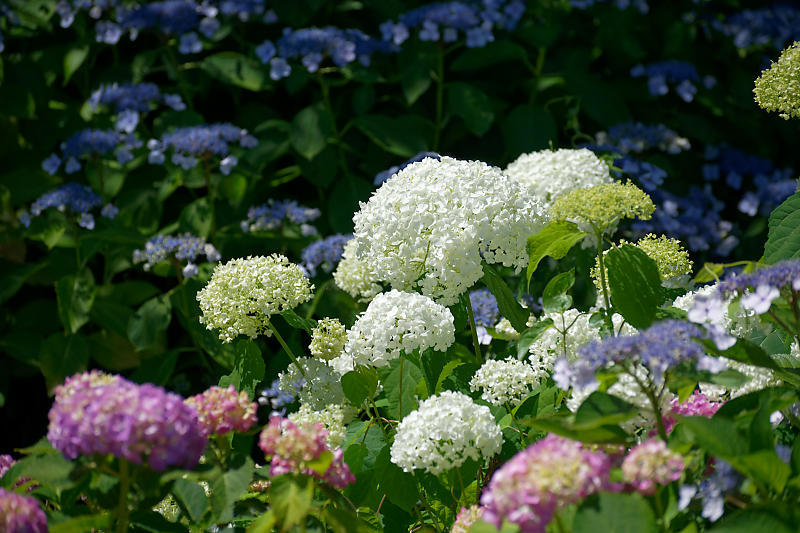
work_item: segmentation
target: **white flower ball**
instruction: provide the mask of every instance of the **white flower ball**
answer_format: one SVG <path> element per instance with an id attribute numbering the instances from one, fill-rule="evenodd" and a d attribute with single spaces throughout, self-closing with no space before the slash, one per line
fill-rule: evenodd
<path id="1" fill-rule="evenodd" d="M 543 150 L 521 155 L 505 169 L 505 173 L 512 179 L 527 187 L 531 194 L 540 199 L 548 210 L 556 198 L 573 190 L 613 182 L 608 166 L 589 149 L 573 149 Z"/>
<path id="2" fill-rule="evenodd" d="M 397 427 L 395 439 L 390 450 L 391 461 L 408 472 L 418 468 L 435 475 L 461 465 L 469 458 L 487 461 L 500 451 L 503 440 L 500 427 L 496 424 L 488 407 L 475 404 L 469 397 L 459 392 L 447 391 L 422 401 L 418 409 L 406 416 Z"/>
<path id="3" fill-rule="evenodd" d="M 352 370 L 356 365 L 379 367 L 386 366 L 390 360 L 395 359 L 403 353 L 410 353 L 417 349 L 423 351 L 430 348 L 436 351 L 445 351 L 454 341 L 454 318 L 449 309 L 422 295 L 393 290 L 378 295 L 370 303 L 365 312 L 361 314 L 347 334 L 347 341 L 344 355 L 331 361 L 331 365 L 338 370 Z"/>
<path id="4" fill-rule="evenodd" d="M 311 299 L 313 287 L 297 265 L 281 255 L 274 254 L 267 257 L 262 256 L 234 259 L 224 264 L 217 265 L 208 284 L 195 295 L 203 315 L 199 319 L 209 330 L 218 328 L 220 340 L 229 342 L 239 335 L 245 335 L 252 339 L 261 334 L 272 335 L 268 325 L 269 316 L 294 307 Z"/>
<path id="5" fill-rule="evenodd" d="M 345 424 L 350 422 L 353 417 L 352 408 L 334 404 L 330 404 L 321 410 L 313 410 L 309 405 L 301 405 L 297 412 L 289 414 L 288 418 L 298 426 L 317 423 L 322 424 L 327 431 L 326 442 L 331 449 L 340 447 L 346 435 Z"/>
<path id="6" fill-rule="evenodd" d="M 483 390 L 481 398 L 489 403 L 500 406 L 508 403 L 515 406 L 520 404 L 534 387 L 538 386 L 542 379 L 546 379 L 548 374 L 544 371 L 535 369 L 530 364 L 516 360 L 511 357 L 503 361 L 495 360 L 487 360 L 478 370 L 470 382 L 470 390 L 474 392 L 478 390 Z"/>
<path id="7" fill-rule="evenodd" d="M 528 264 L 526 238 L 543 226 L 546 216 L 541 204 L 526 191 L 523 186 L 505 176 L 499 169 L 478 161 L 464 161 L 442 156 L 441 161 L 430 158 L 411 164 L 384 183 L 353 217 L 357 257 L 371 268 L 377 279 L 387 282 L 395 289 L 407 291 L 418 290 L 446 306 L 458 302 L 458 297 L 483 276 L 481 262 L 498 263 L 521 270 Z"/>
<path id="8" fill-rule="evenodd" d="M 334 281 L 337 287 L 351 295 L 355 299 L 362 302 L 368 302 L 383 290 L 370 266 L 356 256 L 356 244 L 355 240 L 349 240 L 345 246 L 340 260 L 333 274 Z"/>

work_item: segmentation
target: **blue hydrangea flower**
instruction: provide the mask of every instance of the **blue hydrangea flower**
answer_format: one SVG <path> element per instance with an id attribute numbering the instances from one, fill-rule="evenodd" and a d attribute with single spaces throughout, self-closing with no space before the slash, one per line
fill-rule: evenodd
<path id="1" fill-rule="evenodd" d="M 306 226 L 321 216 L 321 210 L 300 205 L 296 201 L 286 200 L 277 201 L 269 200 L 267 204 L 251 207 L 248 211 L 247 220 L 241 222 L 242 231 L 246 232 L 275 230 L 286 223 L 302 226 Z M 316 234 L 316 229 L 309 225 L 309 229 L 304 229 L 303 234 Z"/>
<path id="2" fill-rule="evenodd" d="M 603 4 L 608 3 L 612 4 L 618 9 L 623 10 L 634 6 L 640 13 L 644 14 L 649 12 L 649 6 L 646 0 L 570 0 L 570 5 L 574 8 L 583 10 L 594 6 L 599 3 Z"/>
<path id="3" fill-rule="evenodd" d="M 648 88 L 650 93 L 655 96 L 662 96 L 668 93 L 671 86 L 685 102 L 692 102 L 697 91 L 696 84 L 701 81 L 696 69 L 692 64 L 684 61 L 668 60 L 645 65 L 638 65 L 632 68 L 630 73 L 633 78 L 648 77 Z M 710 84 L 714 78 L 706 78 L 703 83 Z"/>
<path id="4" fill-rule="evenodd" d="M 54 208 L 76 218 L 78 225 L 90 230 L 94 229 L 95 221 L 92 211 L 104 203 L 102 198 L 89 187 L 74 182 L 70 182 L 42 195 L 33 202 L 28 211 L 23 212 L 18 219 L 27 228 L 30 224 L 32 218 L 38 216 L 48 208 Z M 119 210 L 111 204 L 106 204 L 101 211 L 101 215 L 112 220 Z"/>
<path id="5" fill-rule="evenodd" d="M 482 326 L 486 328 L 492 328 L 497 324 L 500 314 L 496 298 L 487 288 L 482 288 L 471 291 L 469 295 L 471 306 L 473 310 L 473 315 L 477 326 Z"/>
<path id="6" fill-rule="evenodd" d="M 679 490 L 678 510 L 684 510 L 695 497 L 699 497 L 703 503 L 701 516 L 713 522 L 721 518 L 724 513 L 724 497 L 738 487 L 744 479 L 730 464 L 720 458 L 714 458 L 714 472 L 697 486 L 689 485 L 683 485 Z"/>
<path id="7" fill-rule="evenodd" d="M 689 149 L 690 145 L 688 139 L 680 136 L 674 131 L 662 124 L 648 125 L 637 122 L 628 122 L 615 125 L 606 132 L 601 132 L 596 135 L 596 145 L 588 146 L 595 150 L 609 149 L 613 151 L 617 150 L 626 155 L 630 153 L 639 153 L 649 150 L 659 150 L 671 154 L 676 154 Z"/>
<path id="8" fill-rule="evenodd" d="M 165 160 L 164 153 L 168 150 L 172 150 L 171 162 L 187 170 L 195 167 L 199 160 L 207 159 L 214 156 L 222 158 L 220 165 L 220 169 L 223 174 L 228 174 L 232 168 L 238 163 L 238 159 L 230 155 L 230 144 L 237 143 L 243 148 L 251 148 L 257 145 L 258 141 L 245 130 L 229 124 L 212 124 L 179 128 L 163 135 L 160 139 L 152 139 L 146 144 L 150 152 L 148 160 L 151 164 L 162 164 Z"/>
<path id="9" fill-rule="evenodd" d="M 744 273 L 733 276 L 728 276 L 720 285 L 719 289 L 725 295 L 736 293 L 742 294 L 749 289 L 755 290 L 761 287 L 768 287 L 780 290 L 789 287 L 795 291 L 800 290 L 800 259 L 790 259 L 782 261 L 770 266 L 761 268 L 749 273 Z"/>
<path id="10" fill-rule="evenodd" d="M 188 233 L 178 235 L 158 235 L 148 240 L 142 250 L 137 249 L 133 253 L 133 264 L 144 263 L 143 269 L 148 272 L 152 266 L 161 261 L 173 258 L 180 263 L 187 261 L 182 270 L 184 277 L 193 277 L 199 271 L 196 265 L 200 256 L 205 255 L 207 262 L 217 262 L 221 256 L 214 246 L 202 237 L 197 237 Z"/>
<path id="11" fill-rule="evenodd" d="M 434 158 L 432 159 L 440 160 L 441 156 L 439 154 L 432 152 L 420 152 L 400 165 L 398 166 L 393 166 L 375 175 L 373 184 L 377 186 L 380 185 L 390 178 L 396 173 L 413 163 L 421 161 L 427 157 Z"/>
<path id="12" fill-rule="evenodd" d="M 655 165 L 645 161 L 640 161 L 629 156 L 625 156 L 614 160 L 614 166 L 620 168 L 621 172 L 629 176 L 642 185 L 643 189 L 649 192 L 656 190 L 662 185 L 664 180 L 667 176 L 667 172 Z"/>
<path id="13" fill-rule="evenodd" d="M 262 389 L 259 394 L 257 401 L 260 405 L 264 406 L 268 405 L 272 408 L 273 412 L 283 416 L 286 411 L 286 407 L 294 402 L 305 384 L 305 380 L 301 378 L 298 381 L 290 384 L 295 391 L 295 395 L 280 388 L 280 379 L 274 380 L 269 387 Z"/>
<path id="14" fill-rule="evenodd" d="M 729 16 L 722 20 L 716 19 L 712 20 L 711 24 L 713 28 L 732 38 L 734 45 L 739 48 L 747 49 L 764 46 L 771 46 L 779 51 L 795 41 L 800 40 L 800 6 L 777 2 L 771 6 L 758 9 L 748 9 Z"/>
<path id="15" fill-rule="evenodd" d="M 142 143 L 133 135 L 111 130 L 86 129 L 78 132 L 69 137 L 61 146 L 62 152 L 62 157 L 52 154 L 42 162 L 42 168 L 51 175 L 55 174 L 60 166 L 62 161 L 66 160 L 65 171 L 68 175 L 81 169 L 80 158 L 94 156 L 105 156 L 114 152 L 119 163 L 123 164 L 132 159 L 131 150 L 141 147 Z"/>
<path id="16" fill-rule="evenodd" d="M 350 239 L 354 236 L 351 234 L 346 235 L 336 234 L 314 242 L 308 246 L 302 251 L 300 267 L 307 273 L 308 277 L 313 277 L 317 275 L 317 268 L 321 266 L 324 272 L 329 273 L 334 269 L 340 260 L 345 246 Z"/>
<path id="17" fill-rule="evenodd" d="M 107 85 L 102 85 L 94 91 L 88 101 L 93 110 L 102 105 L 107 107 L 117 114 L 116 130 L 132 133 L 135 129 L 139 122 L 139 113 L 145 113 L 149 111 L 154 103 L 162 100 L 167 105 L 176 110 L 182 110 L 186 108 L 179 95 L 169 94 L 162 94 L 157 85 L 151 83 L 129 84 L 122 84 L 115 83 Z"/>
<path id="18" fill-rule="evenodd" d="M 493 30 L 497 29 L 514 30 L 525 10 L 525 4 L 518 0 L 494 0 L 485 2 L 469 1 L 436 2 L 412 10 L 400 15 L 397 22 L 390 20 L 381 24 L 380 29 L 383 40 L 399 46 L 410 37 L 412 30 L 418 30 L 417 37 L 422 41 L 432 41 L 453 42 L 464 36 L 466 47 L 482 47 L 494 40 Z"/>

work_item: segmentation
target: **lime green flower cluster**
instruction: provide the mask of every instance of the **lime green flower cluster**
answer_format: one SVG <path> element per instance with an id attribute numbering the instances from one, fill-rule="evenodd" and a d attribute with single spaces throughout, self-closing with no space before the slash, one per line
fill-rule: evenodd
<path id="1" fill-rule="evenodd" d="M 755 100 L 759 106 L 767 111 L 777 111 L 783 119 L 800 118 L 800 40 L 783 51 L 777 62 L 772 62 L 770 68 L 763 71 L 760 77 L 755 82 Z"/>
<path id="2" fill-rule="evenodd" d="M 590 233 L 604 233 L 608 230 L 613 228 L 618 221 L 626 218 L 646 220 L 650 219 L 655 207 L 649 195 L 630 182 L 624 184 L 618 183 L 603 184 L 588 188 L 578 189 L 556 199 L 551 209 L 551 213 L 554 220 L 569 220 L 582 225 L 588 224 L 591 228 Z"/>
<path id="3" fill-rule="evenodd" d="M 692 273 L 693 264 L 688 252 L 682 245 L 679 240 L 660 235 L 648 234 L 633 245 L 643 250 L 656 263 L 660 277 L 662 281 L 677 280 Z M 590 273 L 597 288 L 601 289 L 598 260 Z M 626 240 L 620 240 L 620 244 L 627 244 Z"/>

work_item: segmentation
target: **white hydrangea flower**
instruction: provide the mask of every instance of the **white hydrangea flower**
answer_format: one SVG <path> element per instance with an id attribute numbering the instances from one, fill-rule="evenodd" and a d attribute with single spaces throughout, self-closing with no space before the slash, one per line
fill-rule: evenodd
<path id="1" fill-rule="evenodd" d="M 482 390 L 481 398 L 489 403 L 500 406 L 508 403 L 513 406 L 519 405 L 534 387 L 538 386 L 541 380 L 547 378 L 547 373 L 533 368 L 530 364 L 510 358 L 503 360 L 487 360 L 478 370 L 470 382 L 470 389 L 473 393 L 478 390 Z"/>
<path id="2" fill-rule="evenodd" d="M 518 340 L 520 337 L 520 333 L 515 330 L 513 326 L 510 322 L 506 317 L 502 317 L 495 326 L 495 332 L 500 335 L 509 340 Z M 530 327 L 530 324 L 527 325 Z"/>
<path id="3" fill-rule="evenodd" d="M 395 439 L 390 450 L 391 461 L 407 472 L 416 469 L 422 469 L 434 475 L 459 466 L 468 458 L 487 461 L 501 450 L 503 439 L 501 429 L 496 423 L 488 407 L 475 404 L 467 395 L 458 392 L 446 391 L 437 396 L 433 396 L 421 402 L 420 407 L 405 417 L 397 427 Z"/>
<path id="4" fill-rule="evenodd" d="M 271 337 L 271 331 L 267 325 L 270 315 L 295 307 L 311 298 L 313 287 L 298 266 L 282 255 L 274 254 L 267 257 L 262 256 L 234 259 L 224 264 L 217 265 L 208 284 L 195 295 L 203 315 L 199 319 L 209 330 L 218 328 L 220 340 L 229 342 L 239 335 L 245 335 L 252 339 L 261 334 Z"/>
<path id="5" fill-rule="evenodd" d="M 355 240 L 350 240 L 345 246 L 340 260 L 333 274 L 334 281 L 337 287 L 351 295 L 355 299 L 362 302 L 368 302 L 383 290 L 370 266 L 356 256 L 356 244 Z"/>
<path id="6" fill-rule="evenodd" d="M 324 361 L 308 357 L 300 357 L 297 361 L 306 375 L 301 374 L 296 364 L 290 364 L 286 371 L 279 373 L 279 389 L 287 393 L 297 396 L 301 404 L 306 405 L 313 410 L 321 410 L 330 404 L 344 404 L 346 400 L 341 383 L 341 375 Z M 298 391 L 297 384 L 302 382 L 302 388 Z"/>
<path id="7" fill-rule="evenodd" d="M 431 348 L 436 351 L 445 351 L 454 341 L 454 318 L 449 309 L 422 295 L 393 290 L 378 295 L 368 306 L 365 312 L 361 314 L 347 334 L 347 341 L 344 355 L 331 361 L 332 366 L 338 370 L 353 370 L 354 365 L 381 367 L 387 365 L 389 361 L 398 357 L 402 352 L 410 353 L 417 349 L 421 351 Z"/>
<path id="8" fill-rule="evenodd" d="M 598 329 L 590 325 L 590 314 L 581 312 L 574 308 L 567 310 L 563 313 L 547 313 L 542 319 L 551 318 L 555 324 L 547 329 L 529 346 L 530 360 L 533 367 L 542 371 L 552 372 L 555 360 L 559 357 L 565 356 L 571 362 L 577 360 L 579 348 L 590 341 L 601 339 Z M 615 330 L 621 335 L 632 335 L 638 332 L 635 328 L 624 322 L 624 318 L 618 314 L 614 314 L 612 320 Z M 562 334 L 565 330 L 567 335 Z"/>
<path id="9" fill-rule="evenodd" d="M 584 188 L 606 183 L 610 183 L 614 180 L 610 175 L 609 167 L 590 150 L 582 148 L 580 149 L 565 149 L 551 150 L 547 149 L 521 155 L 506 168 L 505 172 L 509 177 L 525 186 L 535 196 L 540 199 L 548 210 L 556 198 L 575 189 Z"/>
<path id="10" fill-rule="evenodd" d="M 324 318 L 318 322 L 311 335 L 311 341 L 309 346 L 309 350 L 313 356 L 320 359 L 329 360 L 339 356 L 342 352 L 346 343 L 347 335 L 345 326 L 336 318 Z"/>
<path id="11" fill-rule="evenodd" d="M 539 201 L 526 192 L 523 186 L 505 176 L 500 170 L 479 161 L 463 161 L 443 156 L 440 161 L 430 158 L 411 164 L 384 183 L 353 217 L 357 256 L 372 268 L 377 278 L 387 282 L 395 289 L 410 291 L 417 290 L 445 305 L 451 305 L 483 275 L 481 262 L 498 263 L 521 270 L 527 265 L 526 239 L 543 226 L 546 215 Z"/>
<path id="12" fill-rule="evenodd" d="M 353 409 L 341 405 L 331 404 L 320 410 L 314 410 L 310 406 L 303 404 L 297 412 L 289 414 L 288 418 L 297 425 L 318 423 L 323 425 L 327 431 L 326 442 L 332 449 L 340 446 L 344 440 L 346 433 L 345 425 L 353 419 Z"/>

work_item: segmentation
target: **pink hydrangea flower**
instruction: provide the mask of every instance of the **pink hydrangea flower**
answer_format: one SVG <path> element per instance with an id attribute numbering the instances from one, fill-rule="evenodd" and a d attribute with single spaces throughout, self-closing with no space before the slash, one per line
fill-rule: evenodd
<path id="1" fill-rule="evenodd" d="M 467 533 L 473 524 L 482 518 L 483 512 L 483 507 L 479 507 L 478 505 L 473 505 L 469 507 L 462 507 L 456 518 L 450 533 Z"/>
<path id="2" fill-rule="evenodd" d="M 47 533 L 46 516 L 36 499 L 5 490 L 0 487 L 0 531 L 7 533 Z"/>
<path id="3" fill-rule="evenodd" d="M 669 435 L 677 422 L 672 415 L 689 416 L 702 416 L 711 418 L 723 404 L 723 402 L 710 402 L 703 393 L 696 391 L 681 404 L 677 398 L 673 399 L 671 405 L 669 413 L 666 414 L 663 419 L 666 431 Z"/>
<path id="4" fill-rule="evenodd" d="M 273 416 L 260 435 L 259 444 L 267 459 L 271 461 L 270 475 L 275 476 L 293 472 L 297 472 L 315 477 L 324 481 L 335 487 L 342 489 L 356 480 L 343 460 L 343 452 L 341 448 L 331 451 L 326 442 L 327 432 L 321 424 L 296 424 L 287 418 Z M 321 456 L 326 452 L 332 452 L 332 461 L 325 473 L 321 475 L 307 465 Z"/>
<path id="5" fill-rule="evenodd" d="M 249 430 L 257 421 L 256 411 L 257 404 L 251 401 L 246 391 L 237 392 L 232 384 L 226 388 L 214 386 L 202 393 L 187 399 L 186 403 L 194 407 L 198 414 L 198 419 L 203 428 L 206 435 L 215 434 L 221 435 L 233 431 L 243 432 Z"/>
<path id="6" fill-rule="evenodd" d="M 684 459 L 680 454 L 669 449 L 664 441 L 657 439 L 651 439 L 633 447 L 622 463 L 623 480 L 636 490 L 644 494 L 650 494 L 654 493 L 658 485 L 666 485 L 680 478 L 685 467 Z"/>

